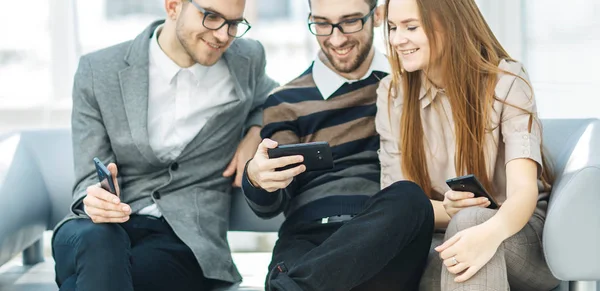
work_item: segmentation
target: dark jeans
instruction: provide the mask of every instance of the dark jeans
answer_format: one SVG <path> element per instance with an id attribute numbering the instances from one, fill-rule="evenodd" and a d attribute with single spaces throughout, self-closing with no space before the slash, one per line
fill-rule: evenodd
<path id="1" fill-rule="evenodd" d="M 102 291 L 111 290 L 127 291 L 136 290 L 150 291 L 169 290 L 208 290 L 209 281 L 203 277 L 203 273 L 192 252 L 175 234 L 164 219 L 133 215 L 128 222 L 121 224 L 96 224 L 88 219 L 77 219 L 66 222 L 56 233 L 53 242 L 53 254 L 55 261 L 56 281 L 61 291 L 68 290 Z"/>
<path id="2" fill-rule="evenodd" d="M 419 186 L 411 182 L 400 181 L 381 191 L 369 199 L 362 212 L 352 219 L 344 222 L 321 224 L 317 222 L 284 223 L 279 233 L 279 239 L 275 247 L 267 281 L 267 290 L 300 290 L 309 291 L 316 290 L 339 291 L 358 290 L 417 290 L 426 262 L 434 228 L 434 218 L 432 205 Z"/>

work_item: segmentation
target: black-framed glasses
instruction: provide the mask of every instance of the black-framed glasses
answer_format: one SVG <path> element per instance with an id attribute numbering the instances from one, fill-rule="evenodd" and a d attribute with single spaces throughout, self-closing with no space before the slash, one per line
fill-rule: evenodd
<path id="1" fill-rule="evenodd" d="M 251 26 L 246 19 L 238 20 L 227 20 L 222 16 L 214 12 L 208 11 L 192 0 L 188 1 L 203 14 L 203 18 L 202 23 L 204 27 L 210 30 L 217 30 L 221 29 L 224 25 L 228 25 L 228 35 L 235 38 L 240 38 L 250 30 Z"/>
<path id="2" fill-rule="evenodd" d="M 311 33 L 317 36 L 328 36 L 332 35 L 335 28 L 337 27 L 342 33 L 346 34 L 350 34 L 355 33 L 361 31 L 364 27 L 364 25 L 368 20 L 374 13 L 376 9 L 376 6 L 366 15 L 362 17 L 358 18 L 347 19 L 340 22 L 334 24 L 327 22 L 310 22 L 311 15 L 309 15 L 309 21 L 308 26 Z"/>

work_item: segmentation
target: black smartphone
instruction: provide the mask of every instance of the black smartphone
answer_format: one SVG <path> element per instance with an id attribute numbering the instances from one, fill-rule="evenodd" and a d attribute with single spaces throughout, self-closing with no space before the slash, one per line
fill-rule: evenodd
<path id="1" fill-rule="evenodd" d="M 278 158 L 286 156 L 302 155 L 304 158 L 304 162 L 296 164 L 289 165 L 285 167 L 276 169 L 279 171 L 289 169 L 297 166 L 303 163 L 306 167 L 306 171 L 328 170 L 333 168 L 334 164 L 330 146 L 327 142 L 313 142 L 309 143 L 291 144 L 285 145 L 281 145 L 276 148 L 267 150 L 270 159 Z"/>
<path id="2" fill-rule="evenodd" d="M 116 195 L 116 190 L 115 186 L 113 182 L 112 176 L 110 172 L 107 168 L 99 159 L 95 157 L 93 160 L 101 187 L 105 190 L 111 193 Z"/>
<path id="3" fill-rule="evenodd" d="M 485 189 L 475 176 L 472 174 L 450 179 L 446 181 L 446 184 L 454 191 L 469 192 L 473 193 L 475 197 L 484 197 L 488 198 L 491 203 L 487 208 L 494 209 L 498 209 L 498 204 L 493 198 Z"/>

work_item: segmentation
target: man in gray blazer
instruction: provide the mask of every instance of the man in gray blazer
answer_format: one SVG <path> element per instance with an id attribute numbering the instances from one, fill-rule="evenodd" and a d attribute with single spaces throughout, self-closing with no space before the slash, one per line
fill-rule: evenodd
<path id="1" fill-rule="evenodd" d="M 268 93 L 278 85 L 265 74 L 265 57 L 263 48 L 259 42 L 239 38 L 251 28 L 243 16 L 245 0 L 165 0 L 167 20 L 153 23 L 133 40 L 92 53 L 81 58 L 74 85 L 72 123 L 76 183 L 73 190 L 72 214 L 56 227 L 53 239 L 53 252 L 56 263 L 56 281 L 61 290 L 207 290 L 240 282 L 241 278 L 232 260 L 226 237 L 232 184 L 240 184 L 244 164 L 254 153 L 260 140 L 259 132 L 262 121 L 261 106 Z M 94 156 L 107 164 L 116 187 L 116 196 L 99 185 L 93 161 Z"/>

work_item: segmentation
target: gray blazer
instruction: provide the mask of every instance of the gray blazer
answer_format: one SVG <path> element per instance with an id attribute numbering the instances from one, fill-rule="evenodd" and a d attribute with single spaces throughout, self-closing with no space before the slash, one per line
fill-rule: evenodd
<path id="1" fill-rule="evenodd" d="M 56 226 L 55 232 L 67 220 L 78 218 L 88 218 L 82 211 L 81 204 L 88 186 L 98 182 L 92 159 L 96 156 L 105 163 L 114 162 L 118 165 L 122 201 L 131 204 L 133 213 L 155 202 L 167 221 L 179 238 L 191 248 L 202 268 L 206 277 L 231 282 L 239 282 L 242 278 L 233 263 L 226 236 L 228 228 L 232 178 L 222 178 L 222 173 L 233 156 L 246 129 L 253 125 L 262 125 L 262 106 L 269 92 L 278 85 L 265 74 L 266 59 L 263 47 L 258 41 L 237 38 L 223 55 L 235 83 L 237 100 L 226 104 L 223 109 L 212 117 L 176 160 L 164 163 L 157 158 L 150 146 L 147 126 L 149 75 L 149 43 L 154 30 L 163 21 L 159 21 L 152 24 L 133 40 L 86 55 L 82 57 L 74 80 L 72 123 L 75 174 L 76 180 L 73 191 L 72 213 Z"/>

